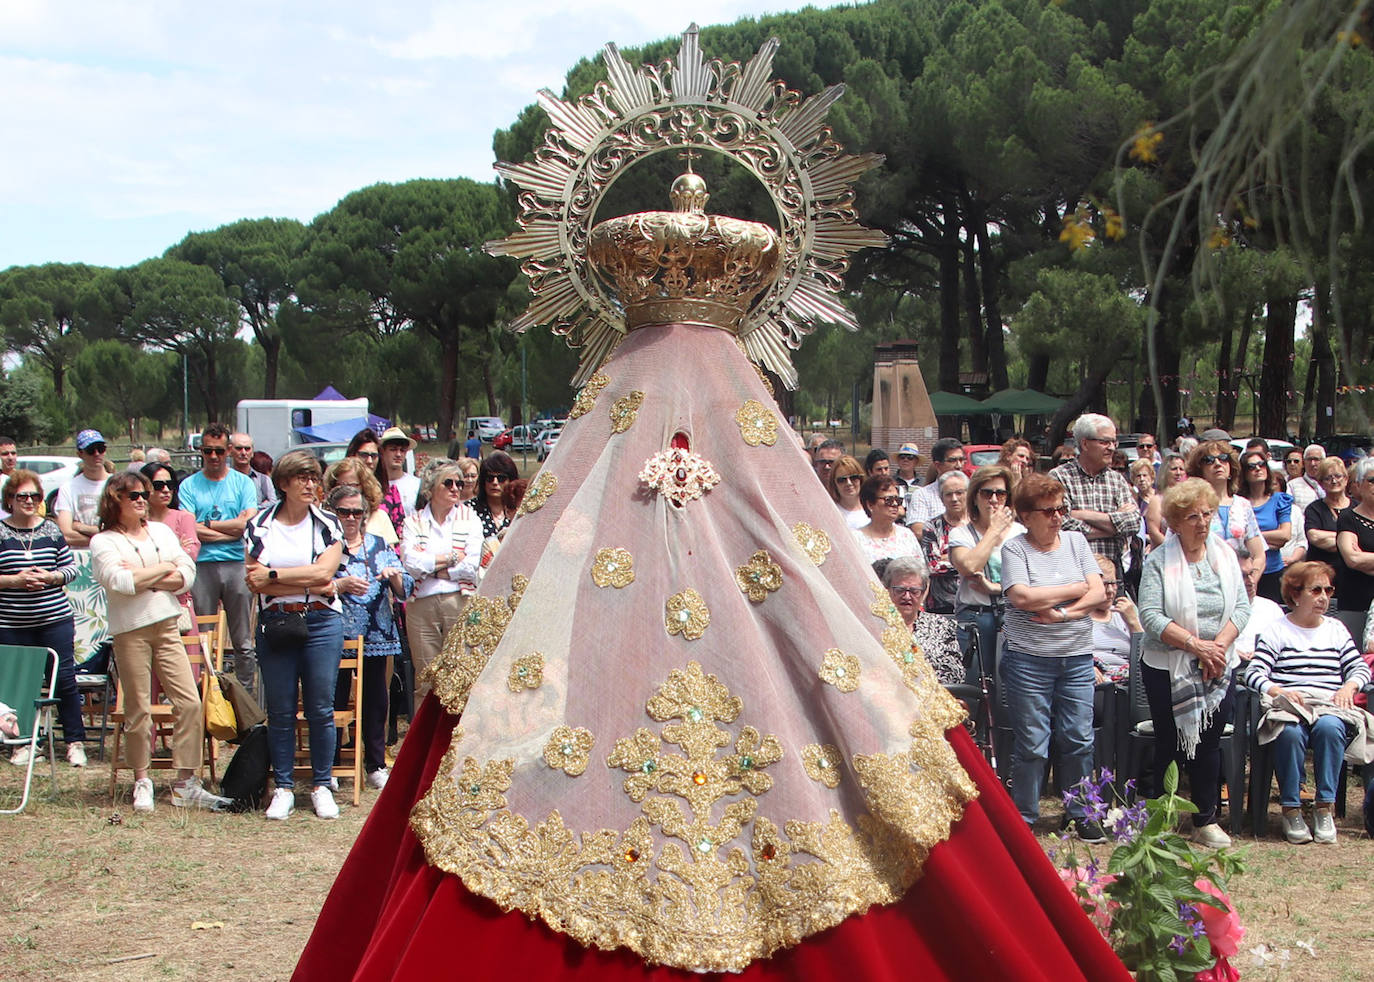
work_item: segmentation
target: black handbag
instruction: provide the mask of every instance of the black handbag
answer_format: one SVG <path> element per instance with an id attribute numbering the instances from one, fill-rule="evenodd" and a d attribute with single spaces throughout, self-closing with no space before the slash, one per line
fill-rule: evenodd
<path id="1" fill-rule="evenodd" d="M 272 648 L 302 648 L 308 640 L 309 634 L 305 613 L 301 611 L 292 612 L 275 610 L 269 607 L 260 616 L 263 638 Z"/>

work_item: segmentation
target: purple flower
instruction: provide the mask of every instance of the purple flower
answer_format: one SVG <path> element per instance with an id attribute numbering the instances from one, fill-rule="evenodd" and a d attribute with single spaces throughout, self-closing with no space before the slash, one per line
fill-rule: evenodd
<path id="1" fill-rule="evenodd" d="M 1178 954 L 1183 954 L 1188 945 L 1188 939 L 1182 935 L 1175 935 L 1169 943 L 1168 947 L 1173 950 Z"/>

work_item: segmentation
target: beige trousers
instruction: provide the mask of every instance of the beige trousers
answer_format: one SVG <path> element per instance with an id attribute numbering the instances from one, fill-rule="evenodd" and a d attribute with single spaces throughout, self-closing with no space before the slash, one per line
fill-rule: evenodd
<path id="1" fill-rule="evenodd" d="M 457 591 L 409 600 L 406 605 L 406 632 L 410 648 L 414 677 L 414 702 L 411 716 L 432 689 L 427 680 L 421 681 L 422 670 L 428 667 L 442 650 L 449 630 L 459 622 L 468 599 Z"/>
<path id="2" fill-rule="evenodd" d="M 124 697 L 125 764 L 136 770 L 146 769 L 150 764 L 152 740 L 151 700 L 154 674 L 173 707 L 172 754 L 174 766 L 181 769 L 197 770 L 202 765 L 204 724 L 200 694 L 174 617 L 113 637 L 113 648 Z"/>

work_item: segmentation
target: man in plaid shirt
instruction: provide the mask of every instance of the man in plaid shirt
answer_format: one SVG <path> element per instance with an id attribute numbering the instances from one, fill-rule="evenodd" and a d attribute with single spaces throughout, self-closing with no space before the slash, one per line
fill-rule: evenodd
<path id="1" fill-rule="evenodd" d="M 1064 519 L 1062 529 L 1084 533 L 1093 551 L 1112 560 L 1120 574 L 1122 570 L 1122 556 L 1131 538 L 1139 534 L 1141 516 L 1132 491 L 1125 478 L 1110 467 L 1117 441 L 1117 429 L 1109 417 L 1097 414 L 1084 414 L 1076 420 L 1072 431 L 1079 454 L 1049 472 L 1066 488 L 1065 503 L 1070 509 L 1070 516 Z"/>

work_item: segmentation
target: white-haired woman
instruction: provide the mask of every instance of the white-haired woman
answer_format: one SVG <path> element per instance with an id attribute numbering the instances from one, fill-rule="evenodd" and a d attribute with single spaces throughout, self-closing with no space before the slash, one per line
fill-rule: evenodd
<path id="1" fill-rule="evenodd" d="M 922 531 L 921 544 L 929 562 L 930 586 L 925 608 L 933 612 L 951 614 L 955 612 L 960 574 L 950 558 L 950 533 L 965 523 L 968 515 L 967 506 L 968 477 L 960 470 L 952 470 L 940 476 L 936 487 L 946 510 L 925 523 Z"/>
<path id="2" fill-rule="evenodd" d="M 929 584 L 925 563 L 917 556 L 905 556 L 890 560 L 883 571 L 882 581 L 905 624 L 912 633 L 912 656 L 924 656 L 942 685 L 962 684 L 965 679 L 965 670 L 953 620 L 943 615 L 926 612 L 923 606 Z"/>

